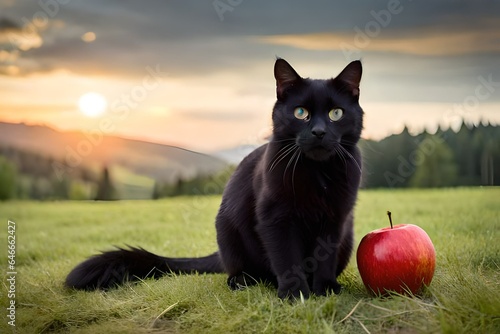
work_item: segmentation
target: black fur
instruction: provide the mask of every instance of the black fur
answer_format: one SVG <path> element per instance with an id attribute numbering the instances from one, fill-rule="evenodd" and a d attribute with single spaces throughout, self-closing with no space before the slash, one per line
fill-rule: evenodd
<path id="1" fill-rule="evenodd" d="M 130 247 L 129 249 L 119 248 L 113 251 L 104 252 L 98 255 L 94 255 L 74 268 L 66 278 L 66 286 L 78 289 L 88 290 L 101 289 L 106 289 L 121 284 L 126 281 L 133 281 L 138 279 L 151 278 L 158 278 L 169 273 L 182 273 L 203 272 L 211 273 L 224 272 L 217 252 L 206 257 L 198 258 L 172 258 L 162 257 L 151 253 L 141 248 Z"/>
<path id="2" fill-rule="evenodd" d="M 65 285 L 79 289 L 107 288 L 130 279 L 162 276 L 170 272 L 183 273 L 197 272 L 208 273 L 227 272 L 229 286 L 234 289 L 261 281 L 267 281 L 277 285 L 279 298 L 307 296 L 312 292 L 324 296 L 329 290 L 339 294 L 341 288 L 336 279 L 347 265 L 353 249 L 353 212 L 361 175 L 361 157 L 356 145 L 361 135 L 363 112 L 358 103 L 362 67 L 359 61 L 351 62 L 336 79 L 316 80 L 302 78 L 284 59 L 277 59 L 274 70 L 277 86 L 277 101 L 273 110 L 273 135 L 269 143 L 258 148 L 243 160 L 226 186 L 216 221 L 218 252 L 203 258 L 176 259 L 157 256 L 142 249 L 120 249 L 95 256 L 77 266 L 67 277 Z M 332 109 L 342 116 L 332 120 Z"/>

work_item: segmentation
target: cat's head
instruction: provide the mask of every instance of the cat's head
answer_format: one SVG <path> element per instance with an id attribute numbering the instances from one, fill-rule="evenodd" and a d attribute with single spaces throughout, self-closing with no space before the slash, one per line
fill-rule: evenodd
<path id="1" fill-rule="evenodd" d="M 324 80 L 316 80 L 300 77 L 289 63 L 282 59 L 277 59 L 274 68 L 274 73 L 277 85 L 277 100 L 273 112 L 273 140 L 285 143 L 293 140 L 307 158 L 318 161 L 326 161 L 343 149 L 338 147 L 354 146 L 359 140 L 362 128 L 363 112 L 359 104 L 359 85 L 362 73 L 362 66 L 360 61 L 353 61 L 335 78 Z"/>

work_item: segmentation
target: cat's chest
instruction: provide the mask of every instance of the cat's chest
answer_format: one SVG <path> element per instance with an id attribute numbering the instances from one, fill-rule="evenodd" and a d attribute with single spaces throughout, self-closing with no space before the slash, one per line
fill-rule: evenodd
<path id="1" fill-rule="evenodd" d="M 329 175 L 324 172 L 318 173 L 312 173 L 309 169 L 309 173 L 302 174 L 300 179 L 291 180 L 285 185 L 288 202 L 294 209 L 309 215 L 316 215 L 321 214 L 329 216 L 335 215 L 338 207 L 343 205 L 343 200 L 341 194 L 342 182 L 336 181 L 333 175 Z"/>
<path id="2" fill-rule="evenodd" d="M 328 175 L 327 173 L 316 173 L 312 179 L 311 181 L 311 185 L 315 188 L 316 191 L 320 193 L 322 192 L 326 194 L 330 193 L 333 189 L 334 185 L 332 181 L 332 175 Z"/>
<path id="3" fill-rule="evenodd" d="M 263 206 L 272 211 L 278 211 L 276 215 L 281 215 L 286 212 L 299 220 L 322 222 L 340 219 L 352 209 L 353 194 L 358 187 L 350 179 L 344 164 L 339 167 L 338 161 L 334 160 L 323 162 L 309 161 L 305 159 L 298 159 L 297 163 L 278 166 L 271 170 L 267 170 L 264 177 L 257 188 L 260 194 L 261 203 L 270 203 Z"/>
<path id="4" fill-rule="evenodd" d="M 290 195 L 300 199 L 304 202 L 316 201 L 339 196 L 338 195 L 339 187 L 342 187 L 344 182 L 344 177 L 338 174 L 333 168 L 327 169 L 328 168 L 320 169 L 306 165 L 297 167 L 293 174 L 284 173 L 282 185 Z"/>

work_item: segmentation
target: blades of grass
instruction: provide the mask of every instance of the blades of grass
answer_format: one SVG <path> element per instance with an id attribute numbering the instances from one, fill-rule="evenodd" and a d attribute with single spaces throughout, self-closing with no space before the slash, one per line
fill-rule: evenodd
<path id="1" fill-rule="evenodd" d="M 150 326 L 152 328 L 153 328 L 158 320 L 165 314 L 171 310 L 180 303 L 178 302 L 175 303 L 169 306 L 156 317 L 152 322 Z"/>
<path id="2" fill-rule="evenodd" d="M 359 300 L 358 302 L 348 314 L 341 320 L 336 323 L 337 324 L 339 324 L 343 322 L 349 318 L 355 311 L 362 302 L 364 300 Z"/>
<path id="3" fill-rule="evenodd" d="M 370 332 L 360 320 L 354 317 L 350 317 L 354 320 L 359 323 L 362 328 L 367 334 L 371 334 Z"/>

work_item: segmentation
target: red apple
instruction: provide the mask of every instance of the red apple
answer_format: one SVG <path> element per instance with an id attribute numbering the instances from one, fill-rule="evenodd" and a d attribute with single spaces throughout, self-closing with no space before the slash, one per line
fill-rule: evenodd
<path id="1" fill-rule="evenodd" d="M 362 239 L 357 251 L 357 266 L 364 284 L 368 290 L 376 295 L 385 294 L 389 291 L 394 291 L 401 294 L 406 293 L 418 294 L 424 285 L 428 286 L 431 282 L 435 268 L 435 251 L 432 241 L 424 230 L 416 225 L 404 224 L 392 226 L 391 213 L 388 211 L 391 226 L 372 231 Z"/>

